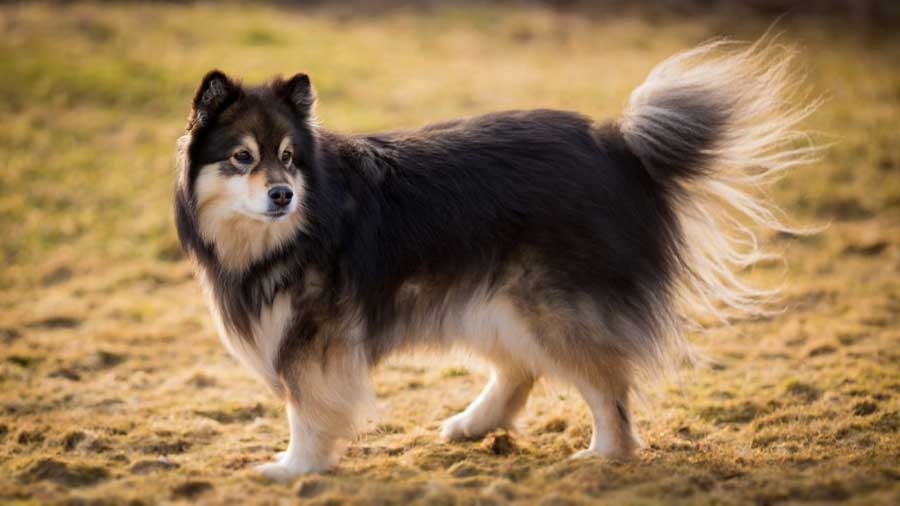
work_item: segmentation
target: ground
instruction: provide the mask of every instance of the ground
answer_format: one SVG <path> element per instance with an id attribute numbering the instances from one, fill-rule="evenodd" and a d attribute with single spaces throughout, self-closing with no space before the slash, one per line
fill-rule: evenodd
<path id="1" fill-rule="evenodd" d="M 309 72 L 319 93 L 318 117 L 330 128 L 357 132 L 397 127 L 490 110 L 544 106 L 577 110 L 599 117 L 617 115 L 630 91 L 661 58 L 720 34 L 753 39 L 772 20 L 718 15 L 682 17 L 469 6 L 367 10 L 195 4 L 0 5 L 0 225 L 3 266 L 0 275 L 0 504 L 156 504 L 185 501 L 219 504 L 583 504 L 900 504 L 900 127 L 900 38 L 886 30 L 850 28 L 843 20 L 782 19 L 783 41 L 797 44 L 811 92 L 827 101 L 806 124 L 827 147 L 821 160 L 778 183 L 771 193 L 798 223 L 827 226 L 808 238 L 768 234 L 765 239 L 786 261 L 765 263 L 745 274 L 759 282 L 783 286 L 782 311 L 771 317 L 719 325 L 691 337 L 708 359 L 703 366 L 650 386 L 636 416 L 646 445 L 632 462 L 566 459 L 589 440 L 588 414 L 580 399 L 562 384 L 540 384 L 516 430 L 469 443 L 444 443 L 437 438 L 439 421 L 463 408 L 485 382 L 484 368 L 464 357 L 398 357 L 378 369 L 373 378 L 379 402 L 371 421 L 335 471 L 303 477 L 288 485 L 266 482 L 251 469 L 286 446 L 288 434 L 281 406 L 221 348 L 172 227 L 173 146 L 183 128 L 192 92 L 203 73 L 216 66 L 255 82 L 276 73 Z"/>

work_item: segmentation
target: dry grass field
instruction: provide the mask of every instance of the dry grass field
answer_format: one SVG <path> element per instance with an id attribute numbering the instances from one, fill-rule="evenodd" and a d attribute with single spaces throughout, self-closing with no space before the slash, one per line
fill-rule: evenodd
<path id="1" fill-rule="evenodd" d="M 494 434 L 483 441 L 450 444 L 437 439 L 438 423 L 473 399 L 485 380 L 484 369 L 466 357 L 400 357 L 382 366 L 372 378 L 378 395 L 377 414 L 335 471 L 300 478 L 290 485 L 268 483 L 251 470 L 286 445 L 288 433 L 280 405 L 222 349 L 173 232 L 171 205 L 174 141 L 183 129 L 193 89 L 205 71 L 216 66 L 254 82 L 278 73 L 309 72 L 320 97 L 318 113 L 326 127 L 351 131 L 377 130 L 508 108 L 550 107 L 577 110 L 600 117 L 617 115 L 630 91 L 660 59 L 716 35 L 756 38 L 772 20 L 715 16 L 667 17 L 467 6 L 395 9 L 383 14 L 345 9 L 196 4 L 2 4 L 0 14 L 0 249 L 0 504 L 229 504 L 644 505 L 900 504 L 900 35 L 848 28 L 838 20 L 782 19 L 783 40 L 797 44 L 813 91 L 828 101 L 806 124 L 829 144 L 821 162 L 798 171 L 773 188 L 774 197 L 802 224 L 829 224 L 823 232 L 810 237 L 766 236 L 787 261 L 758 265 L 747 277 L 784 286 L 783 312 L 771 318 L 741 321 L 692 337 L 709 361 L 672 382 L 648 386 L 647 400 L 637 415 L 646 446 L 632 462 L 566 459 L 590 438 L 588 413 L 578 396 L 560 384 L 540 384 L 515 432 Z"/>

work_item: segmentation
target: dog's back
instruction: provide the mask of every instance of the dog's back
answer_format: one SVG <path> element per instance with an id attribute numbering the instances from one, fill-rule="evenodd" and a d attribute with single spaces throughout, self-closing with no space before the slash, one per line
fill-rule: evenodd
<path id="1" fill-rule="evenodd" d="M 672 269 L 670 253 L 675 247 L 677 224 L 663 188 L 649 176 L 614 125 L 595 125 L 590 119 L 574 113 L 540 110 L 489 114 L 416 131 L 388 134 L 362 139 L 373 153 L 365 171 L 353 171 L 347 178 L 365 178 L 366 184 L 348 183 L 346 193 L 354 202 L 353 233 L 347 235 L 347 256 L 352 263 L 346 274 L 365 310 L 372 339 L 391 338 L 378 335 L 397 316 L 391 307 L 404 285 L 416 284 L 420 301 L 430 295 L 443 300 L 452 291 L 495 292 L 507 278 L 540 272 L 552 277 L 543 281 L 565 303 L 565 294 L 587 295 L 613 312 L 646 305 L 645 288 L 663 292 Z M 434 311 L 447 309 L 435 300 Z M 467 300 L 471 294 L 458 294 Z"/>

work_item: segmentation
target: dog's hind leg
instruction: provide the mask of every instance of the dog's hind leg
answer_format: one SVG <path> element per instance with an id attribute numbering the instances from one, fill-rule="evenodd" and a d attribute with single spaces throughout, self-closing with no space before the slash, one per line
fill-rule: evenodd
<path id="1" fill-rule="evenodd" d="M 617 372 L 613 371 L 598 379 L 579 378 L 574 384 L 589 407 L 593 419 L 592 436 L 588 448 L 572 454 L 574 458 L 597 456 L 619 459 L 630 457 L 641 444 L 634 430 L 628 403 L 628 384 Z"/>
<path id="2" fill-rule="evenodd" d="M 547 374 L 574 385 L 589 407 L 592 417 L 592 436 L 588 448 L 576 453 L 575 458 L 599 455 L 611 458 L 627 458 L 641 445 L 635 433 L 629 409 L 629 394 L 632 390 L 635 360 L 631 358 L 640 346 L 630 344 L 641 341 L 634 339 L 626 340 L 610 337 L 619 335 L 632 336 L 625 331 L 639 335 L 641 327 L 634 328 L 613 322 L 603 316 L 602 307 L 597 305 L 592 297 L 583 293 L 561 292 L 552 293 L 531 290 L 519 292 L 520 307 L 526 308 L 531 318 L 533 332 L 547 356 L 541 365 Z"/>
<path id="3" fill-rule="evenodd" d="M 325 470 L 332 466 L 336 460 L 335 452 L 338 438 L 318 425 L 317 421 L 300 407 L 297 402 L 290 399 L 287 403 L 287 414 L 290 430 L 290 442 L 287 450 L 276 455 L 278 461 L 263 464 L 257 467 L 258 471 L 265 476 L 276 481 L 285 482 L 300 474 Z"/>
<path id="4" fill-rule="evenodd" d="M 529 371 L 517 364 L 498 362 L 495 366 L 490 380 L 477 398 L 463 411 L 445 420 L 442 425 L 441 436 L 449 441 L 478 438 L 497 428 L 511 426 L 514 418 L 525 405 L 535 379 Z"/>

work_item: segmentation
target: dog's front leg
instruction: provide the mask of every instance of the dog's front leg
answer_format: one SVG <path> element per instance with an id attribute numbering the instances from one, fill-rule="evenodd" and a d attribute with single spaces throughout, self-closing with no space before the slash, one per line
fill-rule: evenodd
<path id="1" fill-rule="evenodd" d="M 257 470 L 270 479 L 285 482 L 301 474 L 326 470 L 335 465 L 339 459 L 340 442 L 354 436 L 365 406 L 371 403 L 372 394 L 368 374 L 368 367 L 363 353 L 333 344 L 325 354 L 311 353 L 305 355 L 307 363 L 296 363 L 280 372 L 285 392 L 287 416 L 290 430 L 290 440 L 287 450 L 278 454 L 278 461 L 257 466 Z M 322 362 L 312 363 L 312 357 L 324 357 Z"/>

